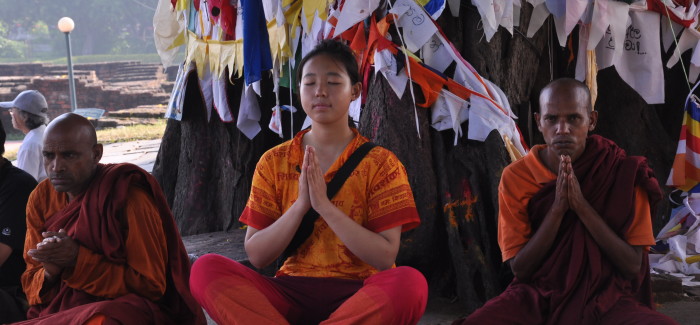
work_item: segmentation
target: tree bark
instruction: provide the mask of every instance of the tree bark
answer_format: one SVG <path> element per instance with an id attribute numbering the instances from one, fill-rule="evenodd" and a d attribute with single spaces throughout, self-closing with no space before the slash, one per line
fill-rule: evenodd
<path id="1" fill-rule="evenodd" d="M 241 226 L 237 219 L 244 207 L 249 195 L 254 168 L 259 158 L 266 150 L 283 141 L 266 127 L 252 140 L 239 131 L 234 123 L 223 123 L 214 110 L 208 118 L 199 87 L 197 75 L 194 71 L 189 77 L 187 87 L 182 121 L 169 120 L 154 167 L 153 173 L 163 188 L 182 236 L 217 231 Z M 227 95 L 233 116 L 237 116 L 242 89 L 243 79 L 238 79 L 235 84 L 228 84 Z M 258 101 L 261 107 L 261 121 L 269 121 L 271 113 L 269 108 L 274 106 L 274 97 L 264 96 Z M 266 94 L 272 93 L 270 78 L 261 81 L 261 93 Z"/>
<path id="2" fill-rule="evenodd" d="M 427 276 L 432 291 L 439 295 L 457 297 L 467 311 L 471 311 L 502 291 L 512 278 L 509 267 L 503 264 L 497 242 L 497 188 L 503 168 L 510 162 L 500 135 L 493 131 L 483 143 L 461 137 L 455 147 L 453 130 L 439 132 L 432 129 L 429 110 L 418 107 L 415 112 L 409 89 L 398 99 L 382 76 L 371 76 L 366 103 L 360 118 L 359 130 L 364 136 L 393 151 L 406 167 L 422 223 L 420 227 L 403 235 L 397 263 L 416 267 Z M 236 220 L 247 200 L 255 164 L 263 152 L 284 140 L 267 129 L 271 107 L 275 106 L 270 79 L 263 79 L 263 96 L 260 100 L 262 132 L 251 141 L 241 134 L 233 123 L 222 123 L 214 113 L 208 121 L 197 86 L 197 77 L 192 75 L 187 89 L 185 114 L 181 122 L 169 121 L 153 172 L 162 185 L 183 235 L 215 231 L 240 224 Z M 463 4 L 459 18 L 454 18 L 446 11 L 439 20 L 442 29 L 467 61 L 484 77 L 500 87 L 508 98 L 525 142 L 530 146 L 544 142 L 533 120 L 533 112 L 538 111 L 539 91 L 553 79 L 573 75 L 575 61 L 569 62 L 569 55 L 577 49 L 559 47 L 552 22 L 548 20 L 532 38 L 525 38 L 532 8 L 524 4 L 519 27 L 512 36 L 501 28 L 487 44 L 479 27 L 481 17 L 472 5 Z M 682 117 L 682 102 L 687 92 L 679 66 L 667 71 L 667 105 L 647 105 L 636 92 L 623 82 L 613 69 L 602 70 L 598 77 L 598 100 L 595 107 L 601 114 L 595 132 L 615 141 L 631 155 L 647 156 L 661 184 L 665 182 L 673 159 Z M 233 116 L 237 116 L 242 79 L 228 89 Z M 295 113 L 294 133 L 288 127 L 288 113 L 284 117 L 285 140 L 298 130 L 305 114 Z M 662 215 L 667 214 L 668 206 L 664 203 L 654 216 L 654 226 L 657 231 L 663 224 Z M 570 43 L 577 45 L 575 29 Z M 416 87 L 416 96 L 421 98 L 420 89 Z M 467 134 L 468 122 L 461 129 Z"/>

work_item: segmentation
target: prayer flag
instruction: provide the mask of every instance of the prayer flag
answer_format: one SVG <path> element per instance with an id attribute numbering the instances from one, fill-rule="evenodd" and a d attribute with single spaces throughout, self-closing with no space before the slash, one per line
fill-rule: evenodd
<path id="1" fill-rule="evenodd" d="M 257 0 L 242 0 L 243 35 L 244 35 L 243 49 L 244 61 L 244 74 L 246 86 L 261 79 L 262 70 L 272 70 L 272 61 L 267 28 L 262 2 Z"/>
<path id="2" fill-rule="evenodd" d="M 685 112 L 675 159 L 666 185 L 675 187 L 685 192 L 696 193 L 700 192 L 700 162 L 700 108 L 698 103 L 694 100 L 688 100 L 685 107 Z"/>
<path id="3" fill-rule="evenodd" d="M 261 114 L 257 99 L 252 83 L 243 87 L 242 94 L 240 101 L 239 114 L 238 113 L 237 125 L 238 129 L 247 137 L 252 140 L 261 130 L 259 122 L 261 118 Z"/>

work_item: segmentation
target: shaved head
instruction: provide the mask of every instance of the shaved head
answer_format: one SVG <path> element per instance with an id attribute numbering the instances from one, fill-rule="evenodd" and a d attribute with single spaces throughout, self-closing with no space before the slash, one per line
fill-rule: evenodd
<path id="1" fill-rule="evenodd" d="M 547 145 L 545 149 L 540 152 L 540 158 L 550 170 L 557 172 L 561 156 L 569 156 L 572 162 L 576 161 L 585 150 L 586 142 L 589 132 L 593 131 L 597 123 L 598 112 L 592 110 L 590 93 L 586 85 L 574 79 L 565 78 L 554 80 L 543 89 L 540 95 L 540 107 L 539 112 L 535 114 L 538 129 L 542 134 Z"/>
<path id="2" fill-rule="evenodd" d="M 45 169 L 49 179 L 56 191 L 67 193 L 70 200 L 85 191 L 88 187 L 96 171 L 102 155 L 102 146 L 97 143 L 96 131 L 90 121 L 79 115 L 72 113 L 66 113 L 53 120 L 47 127 L 44 134 L 44 146 L 43 153 Z"/>
<path id="3" fill-rule="evenodd" d="M 66 113 L 59 116 L 51 122 L 48 125 L 45 131 L 45 138 L 50 132 L 64 134 L 74 134 L 79 140 L 84 141 L 89 145 L 93 145 L 97 144 L 97 138 L 95 129 L 90 121 L 84 117 L 73 113 Z"/>
<path id="4" fill-rule="evenodd" d="M 561 78 L 553 81 L 546 85 L 542 90 L 539 97 L 540 107 L 542 107 L 550 101 L 555 93 L 560 94 L 562 93 L 568 96 L 572 96 L 579 105 L 586 107 L 589 112 L 592 111 L 591 102 L 591 95 L 588 86 L 584 83 L 575 79 L 569 78 Z"/>

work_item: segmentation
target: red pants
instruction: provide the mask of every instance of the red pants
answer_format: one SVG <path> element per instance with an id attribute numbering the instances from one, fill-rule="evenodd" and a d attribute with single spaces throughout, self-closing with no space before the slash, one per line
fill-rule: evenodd
<path id="1" fill-rule="evenodd" d="M 517 287 L 510 287 L 502 294 L 490 300 L 482 307 L 464 319 L 455 321 L 453 325 L 459 324 L 463 325 L 474 324 L 521 324 L 525 325 L 538 324 L 549 324 L 553 322 L 547 319 L 547 308 L 536 303 L 528 295 L 521 295 L 521 291 Z M 655 325 L 678 324 L 673 320 L 665 315 L 653 310 L 646 306 L 641 304 L 632 297 L 620 299 L 608 312 L 601 316 L 593 323 L 599 325 L 622 325 L 626 324 L 633 325 Z M 519 310 L 522 312 L 513 312 Z M 581 322 L 585 324 L 590 322 Z"/>
<path id="2" fill-rule="evenodd" d="M 378 273 L 364 280 L 352 280 L 329 278 L 319 278 L 284 276 L 274 278 L 263 276 L 243 265 L 227 258 L 212 253 L 201 257 L 191 266 L 190 287 L 194 297 L 218 324 L 412 324 L 416 324 L 422 316 L 426 306 L 428 293 L 426 280 L 421 273 L 411 267 L 399 267 Z"/>

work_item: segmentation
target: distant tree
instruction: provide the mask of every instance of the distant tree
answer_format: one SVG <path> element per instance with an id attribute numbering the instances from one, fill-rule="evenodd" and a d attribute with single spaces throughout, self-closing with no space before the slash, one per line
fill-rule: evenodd
<path id="1" fill-rule="evenodd" d="M 25 53 L 26 49 L 26 45 L 22 42 L 11 40 L 7 38 L 8 30 L 6 25 L 0 20 L 0 58 L 24 58 Z"/>
<path id="2" fill-rule="evenodd" d="M 75 55 L 108 54 L 151 53 L 155 52 L 152 36 L 152 19 L 156 5 L 152 2 L 151 7 L 144 1 L 131 0 L 123 1 L 93 0 L 53 1 L 33 0 L 18 1 L 10 0 L 0 0 L 0 7 L 7 9 L 0 11 L 0 21 L 8 23 L 8 29 L 17 28 L 39 32 L 43 32 L 37 29 L 37 24 L 43 22 L 46 26 L 46 36 L 50 39 L 47 43 L 52 44 L 54 50 L 50 55 L 57 57 L 64 56 L 63 39 L 56 27 L 56 23 L 61 17 L 68 16 L 72 18 L 76 24 L 75 30 L 71 34 Z"/>

